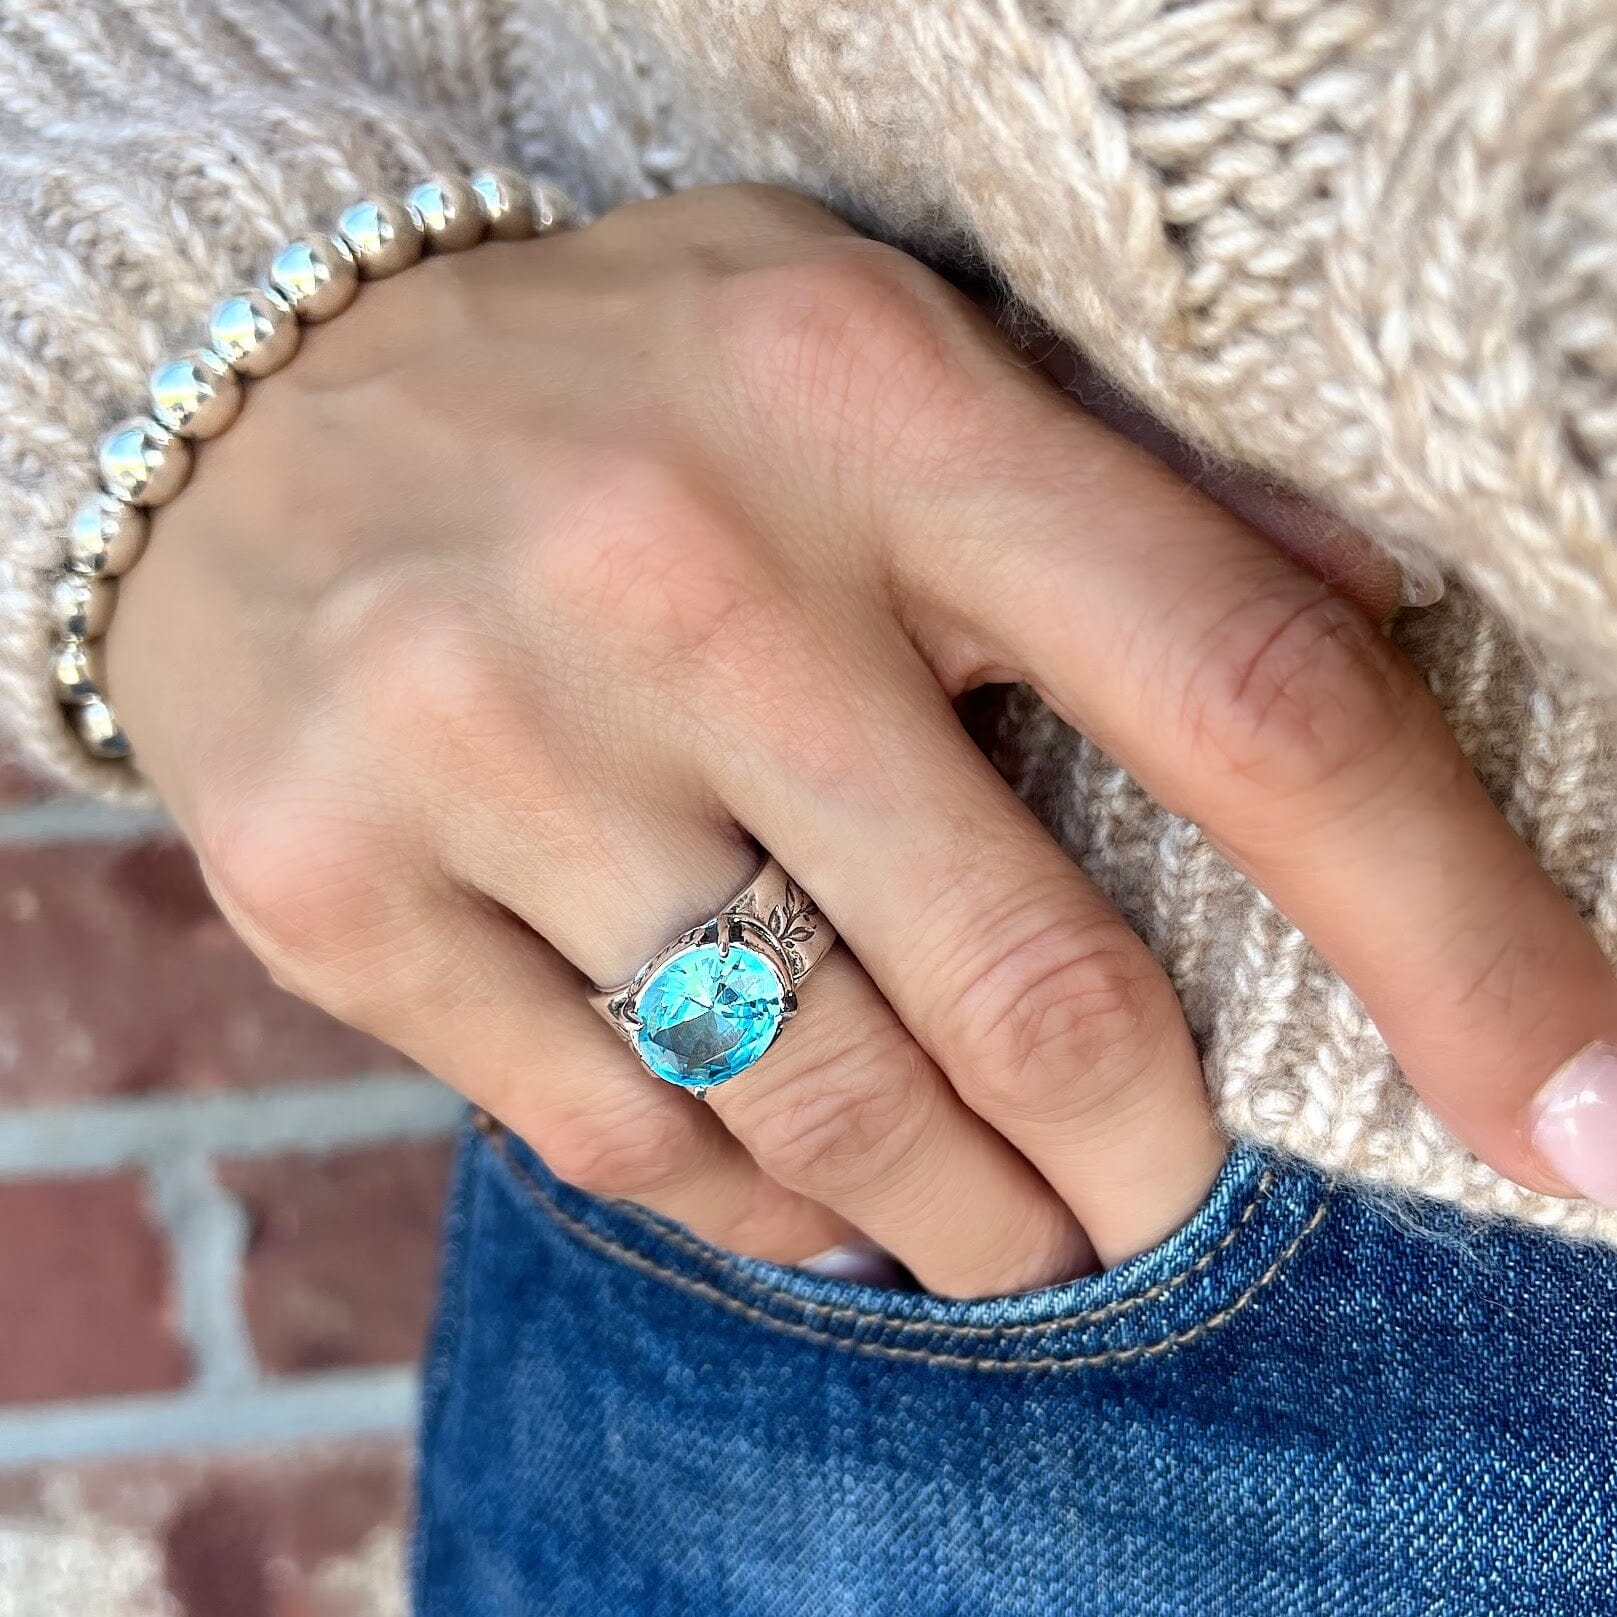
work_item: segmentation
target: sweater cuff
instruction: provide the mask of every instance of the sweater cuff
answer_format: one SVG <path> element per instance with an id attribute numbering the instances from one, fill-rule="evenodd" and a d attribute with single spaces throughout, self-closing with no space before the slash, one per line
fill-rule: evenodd
<path id="1" fill-rule="evenodd" d="M 57 702 L 49 665 L 54 637 L 49 598 L 73 510 L 96 490 L 95 446 L 111 425 L 146 408 L 149 372 L 163 355 L 196 346 L 218 297 L 254 280 L 275 248 L 293 236 L 328 226 L 343 205 L 367 194 L 401 194 L 427 174 L 499 166 L 505 159 L 493 137 L 465 131 L 443 112 L 411 106 L 368 85 L 334 49 L 273 3 L 254 8 L 250 33 L 210 8 L 114 6 L 82 16 L 38 46 L 24 98 L 38 136 L 9 143 L 0 156 L 0 208 L 8 222 L 0 247 L 0 422 L 0 719 L 7 753 L 68 788 L 123 802 L 151 801 L 151 789 L 128 764 L 98 763 L 83 749 Z M 13 67 L 0 63 L 0 92 Z"/>

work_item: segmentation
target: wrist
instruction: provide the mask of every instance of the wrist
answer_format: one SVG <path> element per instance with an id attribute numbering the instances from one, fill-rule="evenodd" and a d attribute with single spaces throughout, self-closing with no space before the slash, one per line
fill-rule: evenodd
<path id="1" fill-rule="evenodd" d="M 439 177 L 419 184 L 405 200 L 365 198 L 343 210 L 333 231 L 295 239 L 272 258 L 262 285 L 230 294 L 217 306 L 208 327 L 208 346 L 159 365 L 152 378 L 148 414 L 119 424 L 103 440 L 97 455 L 101 486 L 78 510 L 49 599 L 53 636 L 49 659 L 50 684 L 84 750 L 96 761 L 124 766 L 132 757 L 129 739 L 109 699 L 101 647 L 118 601 L 120 579 L 136 565 L 144 548 L 150 511 L 176 498 L 190 478 L 195 446 L 228 430 L 242 409 L 246 385 L 292 362 L 304 327 L 337 317 L 354 301 L 362 281 L 384 279 L 409 268 L 425 254 L 461 251 L 485 239 L 516 240 L 572 223 L 572 209 L 561 195 L 506 171 L 485 170 L 464 179 Z"/>

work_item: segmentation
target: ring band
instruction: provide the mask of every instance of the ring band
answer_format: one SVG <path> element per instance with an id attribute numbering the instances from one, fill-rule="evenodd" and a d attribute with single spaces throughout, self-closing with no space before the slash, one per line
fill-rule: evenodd
<path id="1" fill-rule="evenodd" d="M 774 859 L 769 857 L 751 881 L 711 918 L 677 937 L 651 957 L 622 986 L 592 991 L 589 1002 L 614 1026 L 653 1075 L 700 1095 L 753 1066 L 770 1049 L 783 1026 L 798 1010 L 797 988 L 836 942 L 836 934 L 816 905 Z"/>

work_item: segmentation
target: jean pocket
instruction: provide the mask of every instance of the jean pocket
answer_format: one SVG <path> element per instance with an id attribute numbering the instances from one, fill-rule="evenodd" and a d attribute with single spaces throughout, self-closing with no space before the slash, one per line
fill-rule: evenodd
<path id="1" fill-rule="evenodd" d="M 521 1140 L 493 1131 L 467 1135 L 449 1215 L 443 1305 L 427 1381 L 416 1555 L 417 1610 L 425 1617 L 575 1617 L 907 1613 L 928 1617 L 1014 1617 L 1072 1609 L 1075 1588 L 1094 1614 L 1213 1609 L 1174 1583 L 1146 1607 L 1138 1557 L 1160 1546 L 1152 1566 L 1196 1570 L 1209 1558 L 1185 1539 L 1185 1521 L 1216 1514 L 1233 1489 L 1221 1451 L 1236 1430 L 1262 1430 L 1261 1400 L 1232 1417 L 1229 1391 L 1250 1364 L 1259 1384 L 1294 1374 L 1290 1337 L 1258 1350 L 1267 1311 L 1252 1304 L 1304 1283 L 1327 1198 L 1319 1177 L 1236 1149 L 1200 1211 L 1163 1245 L 1107 1273 L 1029 1295 L 965 1302 L 870 1287 L 736 1257 L 637 1207 L 595 1198 L 557 1181 Z M 1113 1567 L 1111 1599 L 1094 1598 L 1096 1567 Z"/>
<path id="2" fill-rule="evenodd" d="M 683 1227 L 633 1205 L 601 1199 L 561 1183 L 522 1140 L 493 1126 L 472 1147 L 502 1198 L 520 1209 L 541 1240 L 567 1242 L 571 1262 L 599 1264 L 602 1284 L 626 1281 L 676 1292 L 689 1309 L 713 1311 L 729 1324 L 876 1360 L 986 1373 L 1028 1373 L 1123 1368 L 1187 1348 L 1242 1312 L 1282 1275 L 1326 1214 L 1327 1188 L 1321 1177 L 1236 1145 L 1204 1203 L 1187 1223 L 1157 1247 L 1104 1273 L 1018 1296 L 962 1301 L 859 1284 L 737 1256 L 699 1239 Z"/>

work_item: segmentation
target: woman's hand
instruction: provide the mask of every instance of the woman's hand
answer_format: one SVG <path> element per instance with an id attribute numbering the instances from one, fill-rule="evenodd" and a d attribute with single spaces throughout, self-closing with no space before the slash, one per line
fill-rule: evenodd
<path id="1" fill-rule="evenodd" d="M 994 774 L 961 730 L 950 699 L 978 683 L 1022 677 L 1247 870 L 1349 979 L 1438 1113 L 1507 1175 L 1556 1190 L 1524 1133 L 1529 1096 L 1563 1059 L 1617 1028 L 1617 992 L 1597 947 L 1478 789 L 1423 688 L 1359 610 L 1018 363 L 967 303 L 924 269 L 785 194 L 735 186 L 627 208 L 576 234 L 439 260 L 376 287 L 253 396 L 243 423 L 208 451 L 126 587 L 111 647 L 111 689 L 145 767 L 193 842 L 225 911 L 284 984 L 414 1056 L 532 1140 L 564 1179 L 653 1206 L 731 1248 L 793 1262 L 862 1230 L 942 1293 L 1025 1289 L 1140 1250 L 1180 1223 L 1222 1158 L 1192 1045 L 1168 982 L 1142 945 Z M 778 1049 L 703 1105 L 652 1078 L 585 1002 L 586 979 L 610 984 L 743 885 L 756 865 L 755 837 L 813 894 L 848 944 L 819 969 Z"/>

